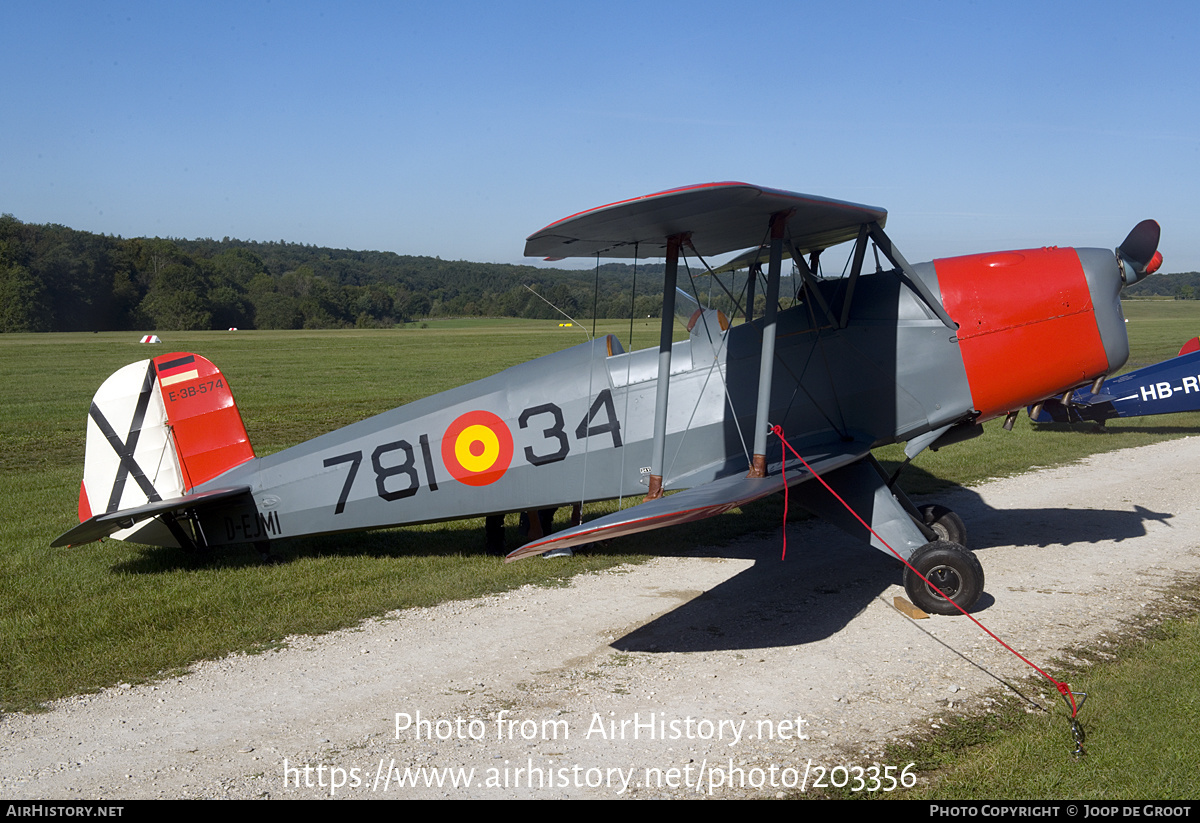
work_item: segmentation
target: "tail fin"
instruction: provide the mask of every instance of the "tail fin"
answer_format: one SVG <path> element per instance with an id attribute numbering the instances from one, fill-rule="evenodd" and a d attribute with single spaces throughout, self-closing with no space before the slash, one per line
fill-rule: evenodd
<path id="1" fill-rule="evenodd" d="M 84 474 L 79 503 L 79 521 L 188 494 L 197 486 L 255 457 L 225 376 L 208 359 L 189 353 L 171 353 L 123 367 L 107 379 L 96 393 L 89 412 Z M 114 535 L 122 540 L 152 524 Z"/>

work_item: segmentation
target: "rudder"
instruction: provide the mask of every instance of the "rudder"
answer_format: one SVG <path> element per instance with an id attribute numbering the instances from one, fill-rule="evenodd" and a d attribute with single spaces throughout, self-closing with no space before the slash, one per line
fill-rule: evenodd
<path id="1" fill-rule="evenodd" d="M 219 369 L 204 357 L 178 351 L 129 365 L 112 374 L 97 391 L 89 411 L 83 483 L 80 490 L 79 515 L 81 523 L 95 516 L 189 494 L 195 487 L 255 457 L 227 381 Z M 113 536 L 130 539 L 134 533 L 159 525 L 153 521 Z"/>

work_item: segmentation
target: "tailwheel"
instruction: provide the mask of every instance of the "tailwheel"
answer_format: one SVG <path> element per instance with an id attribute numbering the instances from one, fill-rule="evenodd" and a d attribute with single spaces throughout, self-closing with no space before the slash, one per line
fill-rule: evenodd
<path id="1" fill-rule="evenodd" d="M 271 548 L 270 541 L 255 541 L 253 544 L 254 548 L 260 553 L 261 562 L 265 565 L 278 565 L 282 563 L 282 559 L 271 553 L 270 548 Z"/>
<path id="2" fill-rule="evenodd" d="M 926 612 L 945 615 L 959 614 L 956 603 L 967 611 L 977 602 L 984 589 L 984 570 L 974 554 L 958 543 L 939 540 L 924 546 L 912 555 L 907 562 L 930 582 L 928 584 L 906 566 L 903 577 L 906 592 L 913 603 Z M 934 585 L 944 594 L 945 598 L 935 590 Z"/>
<path id="3" fill-rule="evenodd" d="M 935 532 L 939 541 L 955 543 L 965 547 L 967 544 L 965 523 L 957 513 L 947 507 L 939 505 L 928 505 L 920 508 L 920 513 L 925 524 Z"/>

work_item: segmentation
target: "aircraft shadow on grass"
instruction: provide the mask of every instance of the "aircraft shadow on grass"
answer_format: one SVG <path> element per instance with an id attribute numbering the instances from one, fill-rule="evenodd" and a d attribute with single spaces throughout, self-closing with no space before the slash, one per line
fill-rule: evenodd
<path id="1" fill-rule="evenodd" d="M 754 558 L 754 566 L 611 643 L 621 651 L 668 652 L 735 650 L 801 645 L 827 639 L 845 627 L 875 599 L 900 580 L 901 562 L 872 551 L 865 551 L 863 544 L 825 524 L 814 522 L 789 529 L 787 560 L 780 561 L 781 542 L 777 536 L 743 543 L 726 550 L 713 550 L 708 556 Z M 1101 509 L 993 509 L 974 490 L 958 488 L 943 496 L 968 523 L 971 549 L 981 550 L 986 573 L 988 549 L 1007 546 L 1046 546 L 1107 541 L 1121 542 L 1146 536 L 1148 521 L 1167 524 L 1174 515 L 1135 505 L 1132 511 Z M 986 590 L 971 612 L 984 612 L 996 601 Z"/>
<path id="2" fill-rule="evenodd" d="M 441 527 L 418 531 L 408 528 L 314 536 L 282 541 L 275 547 L 274 562 L 281 565 L 304 559 L 331 557 L 390 558 L 407 557 L 452 557 L 464 554 L 463 546 L 470 546 L 469 554 L 482 547 L 482 528 L 465 528 L 461 523 L 448 523 Z M 262 562 L 259 554 L 249 543 L 201 550 L 190 550 L 174 547 L 138 546 L 140 552 L 136 558 L 112 565 L 113 572 L 136 574 L 154 574 L 188 570 L 224 568 L 261 567 Z"/>
<path id="3" fill-rule="evenodd" d="M 1127 434 L 1139 434 L 1173 436 L 1188 436 L 1200 433 L 1200 429 L 1195 425 L 1143 425 L 1135 426 L 1125 425 L 1110 428 L 1099 422 L 1069 423 L 1043 423 L 1035 421 L 1036 431 L 1057 432 L 1067 432 L 1083 436 L 1109 436 Z"/>
<path id="4" fill-rule="evenodd" d="M 815 520 L 790 524 L 787 559 L 780 559 L 782 545 L 778 529 L 735 540 L 728 545 L 696 551 L 677 548 L 704 542 L 709 526 L 699 523 L 677 527 L 668 543 L 646 534 L 614 541 L 595 551 L 754 560 L 753 566 L 613 642 L 611 647 L 624 651 L 659 652 L 734 650 L 799 645 L 819 641 L 834 635 L 900 579 L 902 564 L 826 523 Z M 953 507 L 967 523 L 971 549 L 985 550 L 1006 546 L 1047 546 L 1106 541 L 1122 542 L 1147 535 L 1146 522 L 1169 523 L 1174 514 L 1135 505 L 1132 511 L 1060 508 L 994 509 L 973 490 L 954 486 L 935 495 Z M 460 554 L 462 545 L 480 545 L 478 531 L 458 525 L 419 531 L 409 529 L 297 539 L 279 546 L 282 562 L 314 557 L 351 557 L 452 556 Z M 233 568 L 260 565 L 256 554 L 250 550 L 191 553 L 177 548 L 146 548 L 137 558 L 113 566 L 114 573 L 154 574 L 187 569 Z M 936 477 L 909 465 L 906 475 L 927 485 L 938 482 Z M 767 499 L 750 505 L 783 513 L 778 499 Z M 972 611 L 986 611 L 995 601 L 986 591 Z M 666 585 L 663 596 L 678 596 Z"/>

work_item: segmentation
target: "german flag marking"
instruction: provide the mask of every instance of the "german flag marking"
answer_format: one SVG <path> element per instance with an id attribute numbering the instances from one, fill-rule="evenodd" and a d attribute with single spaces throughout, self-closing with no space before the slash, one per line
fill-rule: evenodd
<path id="1" fill-rule="evenodd" d="M 452 422 L 442 439 L 442 458 L 447 471 L 456 479 L 465 484 L 475 486 L 489 485 L 500 479 L 509 467 L 513 454 L 513 441 L 510 431 L 501 418 L 491 412 L 476 410 L 461 415 Z"/>
<path id="2" fill-rule="evenodd" d="M 169 355 L 155 359 L 155 365 L 160 384 L 164 387 L 194 379 L 199 377 L 199 371 L 196 365 L 196 355 L 187 354 L 170 360 L 163 359 Z"/>
<path id="3" fill-rule="evenodd" d="M 163 387 L 190 380 L 199 377 L 199 371 L 194 369 L 186 372 L 181 372 L 168 376 L 164 376 L 160 377 L 160 383 Z"/>

